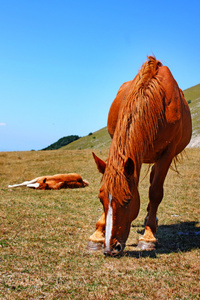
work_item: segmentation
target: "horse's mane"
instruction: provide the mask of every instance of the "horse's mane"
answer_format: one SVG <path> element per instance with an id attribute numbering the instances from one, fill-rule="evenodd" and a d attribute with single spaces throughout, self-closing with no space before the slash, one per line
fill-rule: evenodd
<path id="1" fill-rule="evenodd" d="M 123 106 L 120 110 L 118 120 L 109 153 L 106 169 L 103 180 L 108 193 L 112 194 L 121 204 L 130 198 L 130 190 L 127 181 L 123 172 L 123 167 L 126 159 L 130 157 L 134 160 L 136 169 L 140 170 L 143 156 L 148 149 L 152 146 L 158 127 L 158 123 L 163 120 L 164 112 L 163 100 L 164 90 L 157 75 L 158 69 L 163 64 L 154 57 L 149 56 L 146 61 L 142 66 L 136 77 L 132 82 L 126 92 L 125 98 L 123 102 Z"/>

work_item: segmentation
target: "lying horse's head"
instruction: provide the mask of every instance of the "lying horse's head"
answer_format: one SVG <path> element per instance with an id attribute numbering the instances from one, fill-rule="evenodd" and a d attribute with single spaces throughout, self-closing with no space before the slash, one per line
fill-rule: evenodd
<path id="1" fill-rule="evenodd" d="M 49 190 L 50 188 L 47 182 L 47 178 L 45 178 L 41 180 L 38 180 L 37 184 L 39 185 L 35 188 L 45 190 Z"/>
<path id="2" fill-rule="evenodd" d="M 107 179 L 107 174 L 108 172 L 106 163 L 93 154 L 96 163 L 99 171 L 104 174 L 103 179 L 103 184 L 100 190 L 99 194 L 99 198 L 103 206 L 105 214 L 105 234 L 104 253 L 107 255 L 116 255 L 120 254 L 123 250 L 127 239 L 129 234 L 131 223 L 138 215 L 140 202 L 139 199 L 139 195 L 137 187 L 137 183 L 135 181 L 134 163 L 132 159 L 128 158 L 123 165 L 122 170 L 117 172 L 113 174 L 114 178 L 113 182 L 110 184 L 108 184 Z M 118 181 L 119 177 L 122 176 Z"/>

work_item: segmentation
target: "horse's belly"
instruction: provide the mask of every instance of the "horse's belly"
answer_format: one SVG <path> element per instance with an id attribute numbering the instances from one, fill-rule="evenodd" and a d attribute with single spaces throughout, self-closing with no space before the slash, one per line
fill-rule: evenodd
<path id="1" fill-rule="evenodd" d="M 156 152 L 152 151 L 147 153 L 146 154 L 143 159 L 143 163 L 152 164 L 150 163 L 155 163 L 161 156 L 163 152 L 163 150 Z"/>
<path id="2" fill-rule="evenodd" d="M 158 138 L 160 139 L 156 139 L 152 147 L 146 151 L 146 152 L 143 158 L 143 163 L 154 163 L 159 160 L 163 153 L 167 148 L 171 141 L 168 139 L 162 138 Z"/>

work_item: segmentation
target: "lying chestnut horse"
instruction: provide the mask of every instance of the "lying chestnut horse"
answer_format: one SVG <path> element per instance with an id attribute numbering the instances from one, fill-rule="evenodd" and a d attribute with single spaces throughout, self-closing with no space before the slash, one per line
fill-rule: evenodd
<path id="1" fill-rule="evenodd" d="M 30 188 L 46 190 L 47 189 L 56 189 L 54 190 L 65 188 L 79 188 L 84 187 L 90 185 L 87 181 L 82 179 L 82 177 L 78 174 L 74 173 L 70 173 L 68 174 L 59 174 L 51 176 L 46 176 L 38 177 L 30 181 L 26 181 L 20 184 L 9 185 L 8 188 L 12 188 L 22 186 L 26 186 Z"/>
<path id="2" fill-rule="evenodd" d="M 138 185 L 141 167 L 142 163 L 153 164 L 150 176 L 149 201 L 144 235 L 139 238 L 138 250 L 151 250 L 155 249 L 157 242 L 155 235 L 157 228 L 156 216 L 158 207 L 163 197 L 163 186 L 168 170 L 173 159 L 186 147 L 190 140 L 192 131 L 190 110 L 182 92 L 179 88 L 168 67 L 162 65 L 161 62 L 150 56 L 141 68 L 134 80 L 124 83 L 120 88 L 114 101 L 111 106 L 108 117 L 108 131 L 112 139 L 110 148 L 108 158 L 106 163 L 93 154 L 99 171 L 103 174 L 102 186 L 99 195 L 100 200 L 103 205 L 104 211 L 96 226 L 96 230 L 93 235 L 89 237 L 88 249 L 96 250 L 103 246 L 105 255 L 116 255 L 122 252 L 129 234 L 131 223 L 137 216 L 140 208 L 140 199 L 138 189 Z"/>

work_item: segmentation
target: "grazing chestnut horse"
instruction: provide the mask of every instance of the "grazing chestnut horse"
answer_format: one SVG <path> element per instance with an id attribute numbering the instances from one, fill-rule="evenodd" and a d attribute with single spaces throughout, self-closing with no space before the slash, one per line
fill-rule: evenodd
<path id="1" fill-rule="evenodd" d="M 99 195 L 100 200 L 103 205 L 104 211 L 96 226 L 96 230 L 93 235 L 89 237 L 88 249 L 96 250 L 103 246 L 105 255 L 116 255 L 122 252 L 129 234 L 131 223 L 137 216 L 140 208 L 140 199 L 138 189 L 138 185 L 141 167 L 142 163 L 153 164 L 150 175 L 149 202 L 147 209 L 147 215 L 144 235 L 139 239 L 138 250 L 151 250 L 155 249 L 157 242 L 155 235 L 157 227 L 156 215 L 158 207 L 163 197 L 163 186 L 168 170 L 173 159 L 186 147 L 190 140 L 192 131 L 190 110 L 182 92 L 179 88 L 168 67 L 162 65 L 156 58 L 149 56 L 136 76 L 134 80 L 124 83 L 120 88 L 114 101 L 111 106 L 108 117 L 108 130 L 112 140 L 107 161 L 106 163 L 93 154 L 99 171 L 103 174 L 102 186 Z"/>
<path id="2" fill-rule="evenodd" d="M 84 187 L 90 185 L 87 181 L 82 179 L 82 177 L 78 174 L 74 173 L 70 173 L 68 174 L 59 174 L 51 176 L 48 176 L 38 177 L 30 181 L 26 181 L 20 184 L 9 185 L 8 188 L 12 188 L 22 186 L 26 186 L 30 188 L 46 190 L 52 189 L 59 190 L 57 189 L 68 188 L 79 188 Z"/>

